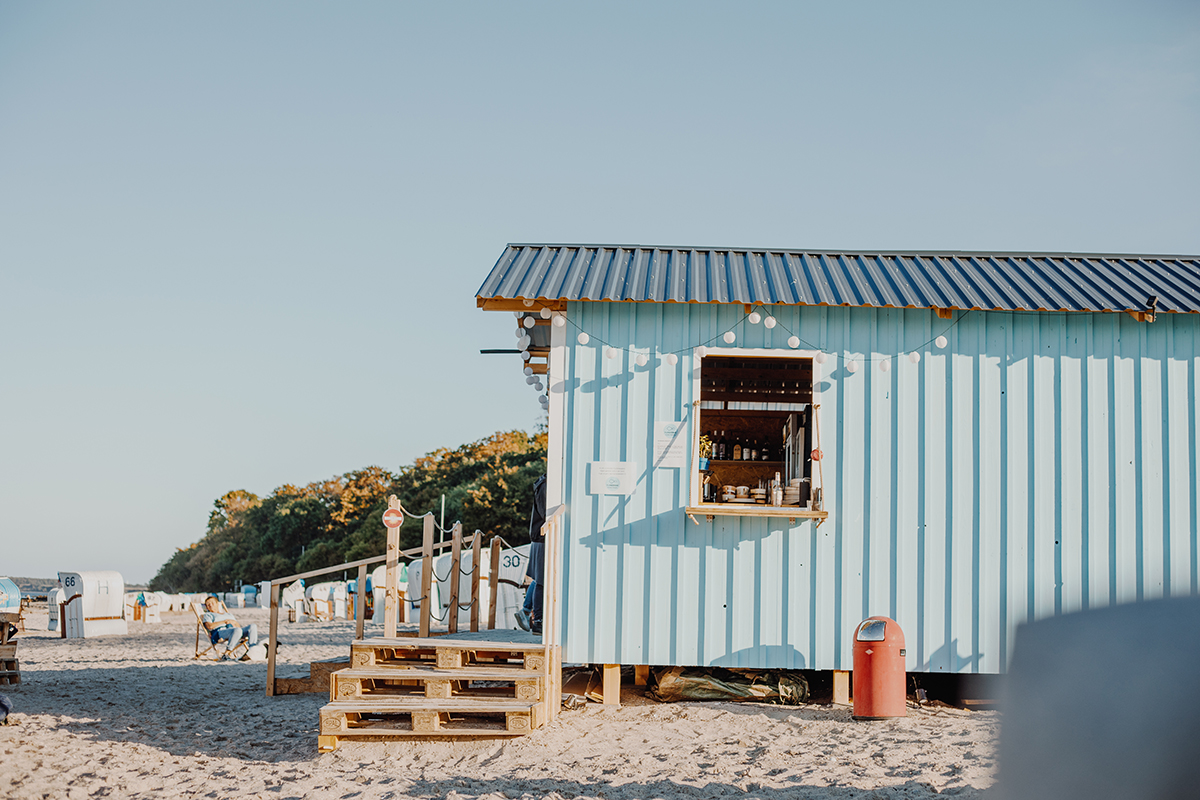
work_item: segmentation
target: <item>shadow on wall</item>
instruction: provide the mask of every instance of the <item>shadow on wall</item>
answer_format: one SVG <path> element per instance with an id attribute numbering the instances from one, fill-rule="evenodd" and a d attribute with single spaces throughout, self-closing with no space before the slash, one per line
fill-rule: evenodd
<path id="1" fill-rule="evenodd" d="M 1020 626 L 1003 697 L 997 796 L 1006 800 L 1133 798 L 1140 800 L 1196 797 L 1200 780 L 1200 695 L 1196 688 L 1200 659 L 1200 596 L 1145 602 L 1062 616 Z"/>

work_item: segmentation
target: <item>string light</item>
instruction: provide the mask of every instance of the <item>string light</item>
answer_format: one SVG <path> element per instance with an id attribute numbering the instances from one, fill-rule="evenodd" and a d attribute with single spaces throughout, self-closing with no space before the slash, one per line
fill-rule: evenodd
<path id="1" fill-rule="evenodd" d="M 827 361 L 828 357 L 826 353 L 822 352 L 818 352 L 814 357 L 814 360 L 819 364 L 823 364 Z"/>
<path id="2" fill-rule="evenodd" d="M 911 363 L 916 364 L 921 360 L 921 355 L 918 351 L 913 351 L 908 354 L 908 359 Z"/>
<path id="3" fill-rule="evenodd" d="M 524 361 L 528 362 L 531 358 L 531 354 L 527 350 L 521 352 L 521 356 Z"/>
<path id="4" fill-rule="evenodd" d="M 520 350 L 527 350 L 531 343 L 531 337 L 527 336 L 523 336 L 517 343 Z"/>
<path id="5" fill-rule="evenodd" d="M 539 310 L 539 316 L 543 319 L 550 319 L 552 312 L 548 307 L 544 306 Z"/>
<path id="6" fill-rule="evenodd" d="M 530 376 L 533 374 L 533 370 L 531 366 L 525 366 L 522 373 L 526 376 Z"/>
<path id="7" fill-rule="evenodd" d="M 706 357 L 708 352 L 707 348 L 702 345 L 695 348 L 695 355 L 702 359 Z"/>
<path id="8" fill-rule="evenodd" d="M 638 366 L 645 366 L 648 362 L 648 357 L 644 354 L 639 354 L 636 356 L 635 361 Z"/>
<path id="9" fill-rule="evenodd" d="M 606 350 L 605 354 L 608 359 L 614 359 L 618 356 L 620 351 L 613 347 L 609 346 Z"/>
<path id="10" fill-rule="evenodd" d="M 531 308 L 534 304 L 534 300 L 530 298 L 526 298 L 522 300 L 524 307 Z"/>
<path id="11" fill-rule="evenodd" d="M 758 324 L 762 319 L 761 313 L 754 311 L 749 314 L 748 319 L 751 324 Z"/>
<path id="12" fill-rule="evenodd" d="M 856 373 L 858 369 L 858 362 L 851 360 L 846 365 L 846 369 L 851 373 Z"/>
<path id="13" fill-rule="evenodd" d="M 520 338 L 525 335 L 525 329 L 522 327 L 518 327 L 515 331 L 516 338 Z"/>
<path id="14" fill-rule="evenodd" d="M 540 380 L 533 384 L 536 391 L 540 392 L 543 391 L 544 387 Z"/>
<path id="15" fill-rule="evenodd" d="M 671 366 L 675 366 L 678 361 L 678 356 L 674 353 L 668 353 L 665 358 L 667 364 Z"/>
<path id="16" fill-rule="evenodd" d="M 726 343 L 731 344 L 735 342 L 736 336 L 734 332 L 732 330 L 725 332 L 722 338 Z"/>
<path id="17" fill-rule="evenodd" d="M 885 359 L 880 362 L 879 367 L 881 371 L 887 373 L 890 369 L 890 361 L 887 359 Z"/>
<path id="18" fill-rule="evenodd" d="M 532 369 L 531 374 L 526 377 L 526 381 L 527 385 L 534 385 L 537 380 L 532 374 Z"/>
<path id="19" fill-rule="evenodd" d="M 554 315 L 552 319 L 552 323 L 554 327 L 561 328 L 565 326 L 566 322 L 565 318 L 561 315 Z"/>
<path id="20" fill-rule="evenodd" d="M 776 325 L 777 321 L 774 317 L 769 315 L 765 318 L 764 323 L 765 328 L 769 329 L 773 329 Z"/>
<path id="21" fill-rule="evenodd" d="M 522 324 L 525 328 L 530 329 L 536 325 L 534 316 L 525 316 L 523 320 Z"/>
<path id="22" fill-rule="evenodd" d="M 791 336 L 787 341 L 788 346 L 793 349 L 799 348 L 800 343 L 799 338 L 795 336 Z"/>
<path id="23" fill-rule="evenodd" d="M 519 311 L 515 311 L 513 312 L 515 319 L 520 320 L 523 315 L 523 312 Z"/>
<path id="24" fill-rule="evenodd" d="M 935 345 L 940 349 L 946 348 L 948 342 L 947 338 L 943 335 L 939 335 L 934 341 Z"/>
<path id="25" fill-rule="evenodd" d="M 577 335 L 577 340 L 580 345 L 587 345 L 590 340 L 589 335 L 585 332 L 581 332 Z"/>

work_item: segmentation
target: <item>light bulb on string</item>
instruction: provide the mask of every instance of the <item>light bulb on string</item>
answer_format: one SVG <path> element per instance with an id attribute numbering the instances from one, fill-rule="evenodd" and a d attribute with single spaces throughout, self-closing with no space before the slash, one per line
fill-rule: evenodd
<path id="1" fill-rule="evenodd" d="M 523 320 L 522 325 L 528 329 L 532 329 L 536 324 L 534 316 L 526 316 Z"/>
<path id="2" fill-rule="evenodd" d="M 881 371 L 887 373 L 890 369 L 890 360 L 885 359 L 880 362 L 879 367 Z"/>
<path id="3" fill-rule="evenodd" d="M 609 346 L 606 350 L 605 354 L 608 359 L 614 359 L 618 357 L 620 351 L 613 347 Z"/>
<path id="4" fill-rule="evenodd" d="M 947 347 L 948 342 L 947 338 L 943 335 L 939 335 L 934 341 L 935 345 L 940 349 Z"/>
<path id="5" fill-rule="evenodd" d="M 769 329 L 773 329 L 777 323 L 776 319 L 772 316 L 767 316 L 764 321 L 765 328 Z"/>
<path id="6" fill-rule="evenodd" d="M 828 360 L 828 355 L 824 352 L 819 352 L 814 356 L 814 360 L 819 364 L 823 364 Z"/>
<path id="7" fill-rule="evenodd" d="M 540 393 L 544 388 L 543 384 L 539 380 L 533 384 L 536 391 Z"/>
<path id="8" fill-rule="evenodd" d="M 523 374 L 526 376 L 530 376 L 533 375 L 533 370 L 531 366 L 526 366 L 523 370 Z"/>
<path id="9" fill-rule="evenodd" d="M 552 314 L 551 310 L 547 307 L 543 306 L 539 312 L 539 316 L 543 319 L 550 319 Z"/>
<path id="10" fill-rule="evenodd" d="M 530 298 L 527 298 L 522 300 L 524 307 L 531 308 L 534 304 L 534 300 Z"/>
<path id="11" fill-rule="evenodd" d="M 523 315 L 523 312 L 519 311 L 515 311 L 513 312 L 515 319 L 520 320 Z"/>
<path id="12" fill-rule="evenodd" d="M 705 346 L 701 345 L 696 348 L 694 352 L 696 356 L 702 359 L 706 357 L 708 352 Z"/>
<path id="13" fill-rule="evenodd" d="M 800 340 L 795 336 L 791 336 L 787 341 L 788 346 L 794 349 L 798 348 L 800 344 Z"/>
<path id="14" fill-rule="evenodd" d="M 585 332 L 581 331 L 577 337 L 577 342 L 581 345 L 587 345 L 590 340 L 589 335 Z"/>
<path id="15" fill-rule="evenodd" d="M 526 331 L 523 327 L 519 327 L 515 329 L 515 335 L 518 339 L 525 335 Z"/>
<path id="16" fill-rule="evenodd" d="M 531 343 L 531 338 L 528 336 L 524 336 L 517 342 L 519 350 L 527 350 Z"/>
<path id="17" fill-rule="evenodd" d="M 531 374 L 526 377 L 526 381 L 527 385 L 533 385 L 537 379 Z"/>
<path id="18" fill-rule="evenodd" d="M 847 362 L 846 367 L 847 371 L 851 373 L 856 373 L 858 370 L 858 365 L 857 361 L 852 360 Z"/>
<path id="19" fill-rule="evenodd" d="M 677 364 L 678 360 L 678 356 L 674 353 L 670 353 L 665 356 L 665 360 L 668 365 L 673 366 Z"/>
<path id="20" fill-rule="evenodd" d="M 560 328 L 564 327 L 566 323 L 565 317 L 560 314 L 553 316 L 552 321 L 553 326 Z"/>
<path id="21" fill-rule="evenodd" d="M 648 359 L 647 355 L 639 353 L 635 358 L 635 361 L 638 366 L 644 366 L 648 363 Z"/>
<path id="22" fill-rule="evenodd" d="M 751 324 L 758 324 L 762 319 L 761 313 L 754 311 L 748 315 L 748 319 Z"/>
<path id="23" fill-rule="evenodd" d="M 736 337 L 735 333 L 731 330 L 724 333 L 722 338 L 726 343 L 730 344 L 734 343 Z"/>
<path id="24" fill-rule="evenodd" d="M 531 359 L 531 354 L 527 351 L 522 351 L 521 354 L 522 359 L 527 362 Z"/>
<path id="25" fill-rule="evenodd" d="M 914 364 L 918 363 L 921 359 L 921 355 L 918 351 L 913 351 L 908 354 L 908 360 Z"/>

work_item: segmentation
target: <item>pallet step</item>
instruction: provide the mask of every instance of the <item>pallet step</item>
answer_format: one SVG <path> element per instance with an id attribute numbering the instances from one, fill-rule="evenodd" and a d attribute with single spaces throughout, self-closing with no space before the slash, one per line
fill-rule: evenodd
<path id="1" fill-rule="evenodd" d="M 351 666 L 355 668 L 386 665 L 404 665 L 435 666 L 440 669 L 458 669 L 486 664 L 506 666 L 522 665 L 525 670 L 542 671 L 546 669 L 548 647 L 539 643 L 529 642 L 503 642 L 446 638 L 434 639 L 408 638 L 382 638 L 355 640 L 351 646 Z"/>
<path id="2" fill-rule="evenodd" d="M 330 684 L 330 700 L 403 696 L 423 696 L 430 699 L 446 699 L 454 697 L 481 697 L 510 696 L 522 701 L 538 701 L 544 696 L 546 676 L 538 671 L 500 667 L 469 667 L 445 670 L 416 666 L 376 666 L 341 670 L 332 674 Z M 485 687 L 471 686 L 471 682 L 497 682 L 510 684 L 503 687 Z"/>
<path id="3" fill-rule="evenodd" d="M 522 735 L 544 725 L 545 711 L 543 703 L 512 700 L 454 699 L 433 700 L 418 698 L 376 698 L 369 700 L 338 700 L 330 703 L 320 709 L 319 749 L 324 752 L 334 749 L 344 740 L 383 737 L 424 736 L 428 737 L 503 736 Z"/>

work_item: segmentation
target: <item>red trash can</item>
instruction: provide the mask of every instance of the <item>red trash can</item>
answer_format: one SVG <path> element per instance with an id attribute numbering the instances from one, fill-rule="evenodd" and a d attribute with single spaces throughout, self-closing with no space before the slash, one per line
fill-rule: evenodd
<path id="1" fill-rule="evenodd" d="M 853 688 L 853 718 L 857 720 L 883 719 L 907 716 L 906 695 L 905 644 L 902 630 L 895 621 L 886 617 L 874 616 L 860 623 L 854 633 L 852 682 Z"/>

